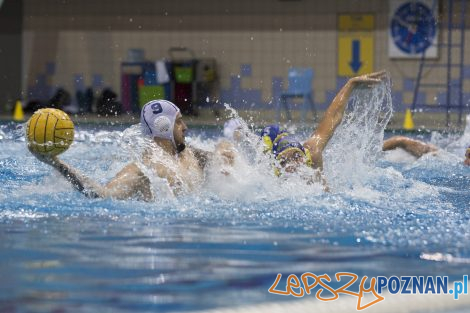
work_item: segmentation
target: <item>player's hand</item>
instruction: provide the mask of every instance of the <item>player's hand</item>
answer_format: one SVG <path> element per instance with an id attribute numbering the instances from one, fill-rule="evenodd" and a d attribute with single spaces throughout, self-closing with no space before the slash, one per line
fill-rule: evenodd
<path id="1" fill-rule="evenodd" d="M 52 156 L 44 154 L 37 153 L 30 150 L 33 155 L 40 161 L 49 165 L 53 166 L 59 163 L 57 156 Z"/>
<path id="2" fill-rule="evenodd" d="M 235 160 L 236 152 L 235 152 L 232 144 L 226 141 L 223 141 L 218 144 L 217 145 L 215 151 L 217 156 L 219 156 L 222 160 L 224 164 L 233 166 Z"/>
<path id="3" fill-rule="evenodd" d="M 349 83 L 353 85 L 367 85 L 365 86 L 371 87 L 378 83 L 382 82 L 382 81 L 385 77 L 387 73 L 386 71 L 378 71 L 380 72 L 376 72 L 359 76 L 354 77 L 349 80 Z"/>
<path id="4" fill-rule="evenodd" d="M 385 70 L 381 70 L 383 71 L 373 72 L 375 73 L 371 73 L 364 75 L 370 78 L 377 78 L 382 79 L 386 77 L 387 73 L 387 71 Z"/>

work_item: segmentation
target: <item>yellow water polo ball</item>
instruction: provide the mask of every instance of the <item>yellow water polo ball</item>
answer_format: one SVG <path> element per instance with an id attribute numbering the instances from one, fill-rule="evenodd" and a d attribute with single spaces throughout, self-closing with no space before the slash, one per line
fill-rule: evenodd
<path id="1" fill-rule="evenodd" d="M 68 115 L 59 109 L 47 108 L 36 111 L 28 121 L 26 129 L 26 136 L 28 147 L 31 152 L 45 155 L 54 156 L 66 151 L 73 142 L 74 134 L 74 124 Z"/>

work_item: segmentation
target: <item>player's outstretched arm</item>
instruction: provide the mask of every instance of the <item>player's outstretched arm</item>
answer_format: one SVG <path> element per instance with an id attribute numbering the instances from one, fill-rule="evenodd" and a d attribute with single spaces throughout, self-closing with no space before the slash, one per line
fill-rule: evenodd
<path id="1" fill-rule="evenodd" d="M 392 149 L 401 148 L 414 156 L 418 158 L 425 154 L 430 152 L 434 152 L 439 149 L 434 145 L 425 143 L 421 141 L 402 136 L 394 136 L 384 141 L 383 146 L 383 151 L 394 150 Z"/>
<path id="2" fill-rule="evenodd" d="M 148 201 L 152 200 L 152 195 L 150 187 L 150 181 L 134 163 L 129 164 L 122 169 L 115 177 L 104 186 L 100 185 L 56 157 L 47 157 L 34 154 L 38 159 L 54 167 L 65 178 L 71 183 L 74 188 L 88 197 L 92 198 L 96 198 L 100 197 L 104 198 L 108 197 L 122 200 L 131 198 L 141 200 Z"/>

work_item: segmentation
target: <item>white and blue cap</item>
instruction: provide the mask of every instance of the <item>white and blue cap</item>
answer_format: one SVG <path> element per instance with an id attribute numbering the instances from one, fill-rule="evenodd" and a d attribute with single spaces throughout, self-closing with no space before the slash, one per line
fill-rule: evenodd
<path id="1" fill-rule="evenodd" d="M 223 132 L 225 137 L 231 139 L 233 139 L 235 131 L 240 130 L 241 130 L 243 126 L 241 121 L 239 120 L 241 119 L 229 119 L 231 120 L 227 120 L 224 124 L 224 128 Z"/>
<path id="2" fill-rule="evenodd" d="M 170 140 L 176 146 L 173 133 L 176 117 L 180 111 L 178 107 L 170 101 L 164 100 L 152 100 L 144 105 L 141 112 L 141 124 L 143 133 L 149 136 Z"/>

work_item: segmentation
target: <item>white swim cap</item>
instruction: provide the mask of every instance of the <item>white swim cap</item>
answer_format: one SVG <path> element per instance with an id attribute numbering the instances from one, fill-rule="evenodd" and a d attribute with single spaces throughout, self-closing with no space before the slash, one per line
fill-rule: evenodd
<path id="1" fill-rule="evenodd" d="M 224 123 L 224 128 L 223 132 L 225 137 L 231 139 L 233 139 L 234 133 L 237 130 L 242 129 L 242 124 L 240 120 L 238 119 L 230 119 Z"/>
<path id="2" fill-rule="evenodd" d="M 178 107 L 170 101 L 164 100 L 152 100 L 144 105 L 141 112 L 141 124 L 143 133 L 150 136 L 170 140 L 176 146 L 173 133 L 176 116 L 180 111 Z"/>

